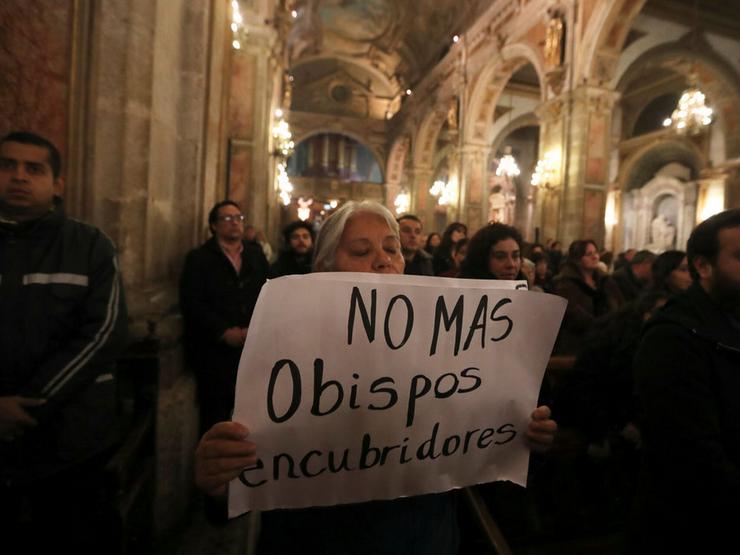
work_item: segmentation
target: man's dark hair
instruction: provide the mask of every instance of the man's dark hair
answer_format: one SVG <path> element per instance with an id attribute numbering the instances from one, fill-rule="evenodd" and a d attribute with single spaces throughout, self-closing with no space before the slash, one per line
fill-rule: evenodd
<path id="1" fill-rule="evenodd" d="M 219 211 L 222 207 L 231 205 L 235 207 L 241 211 L 239 204 L 234 201 L 230 200 L 224 200 L 215 204 L 209 212 L 208 218 L 209 228 L 212 234 L 214 233 L 213 227 L 216 223 L 218 219 L 218 215 Z"/>
<path id="2" fill-rule="evenodd" d="M 404 214 L 399 217 L 398 217 L 396 221 L 400 224 L 401 220 L 412 220 L 422 225 L 423 225 L 422 222 L 419 217 L 413 214 Z"/>
<path id="3" fill-rule="evenodd" d="M 460 277 L 478 279 L 492 279 L 493 277 L 489 270 L 490 251 L 493 246 L 500 241 L 507 239 L 514 239 L 521 250 L 523 242 L 522 236 L 516 228 L 500 223 L 493 223 L 482 228 L 475 233 L 469 242 L 467 255 L 461 266 Z"/>
<path id="4" fill-rule="evenodd" d="M 61 156 L 59 151 L 55 145 L 47 139 L 35 133 L 23 131 L 16 131 L 8 134 L 0 140 L 0 145 L 9 142 L 13 142 L 38 146 L 46 149 L 48 153 L 48 162 L 55 180 L 58 179 L 61 173 Z"/>
<path id="5" fill-rule="evenodd" d="M 719 233 L 724 229 L 740 226 L 740 209 L 730 209 L 713 216 L 701 223 L 692 231 L 687 243 L 687 255 L 690 273 L 694 281 L 698 281 L 700 277 L 694 265 L 694 261 L 699 257 L 705 257 L 713 266 L 716 262 L 716 258 L 719 251 Z"/>
<path id="6" fill-rule="evenodd" d="M 302 228 L 307 230 L 311 234 L 312 244 L 315 240 L 315 231 L 310 223 L 301 220 L 297 220 L 288 224 L 283 228 L 282 233 L 284 241 L 285 248 L 288 249 L 290 248 L 290 236 L 297 230 Z"/>
<path id="7" fill-rule="evenodd" d="M 640 264 L 644 262 L 648 262 L 652 263 L 656 258 L 656 254 L 649 250 L 639 250 L 634 256 L 630 262 L 630 265 L 635 265 Z"/>

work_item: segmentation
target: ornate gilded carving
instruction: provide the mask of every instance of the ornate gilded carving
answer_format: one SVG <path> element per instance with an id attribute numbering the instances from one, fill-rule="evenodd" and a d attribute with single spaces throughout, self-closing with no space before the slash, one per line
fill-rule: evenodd
<path id="1" fill-rule="evenodd" d="M 565 23 L 563 15 L 558 11 L 551 11 L 549 15 L 549 19 L 547 23 L 544 50 L 544 55 L 547 66 L 553 68 L 560 66 L 563 62 L 563 41 L 565 29 Z"/>

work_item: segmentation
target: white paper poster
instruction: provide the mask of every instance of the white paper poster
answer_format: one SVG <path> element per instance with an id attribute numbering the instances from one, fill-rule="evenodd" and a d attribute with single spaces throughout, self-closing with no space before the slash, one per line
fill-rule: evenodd
<path id="1" fill-rule="evenodd" d="M 438 492 L 499 479 L 525 484 L 529 453 L 524 436 L 567 301 L 556 296 L 519 289 L 523 282 L 466 280 L 357 273 L 320 273 L 303 276 L 289 276 L 269 281 L 262 289 L 250 326 L 239 369 L 233 420 L 246 424 L 258 449 L 259 464 L 242 472 L 229 486 L 229 513 L 232 517 L 249 510 L 333 505 Z"/>

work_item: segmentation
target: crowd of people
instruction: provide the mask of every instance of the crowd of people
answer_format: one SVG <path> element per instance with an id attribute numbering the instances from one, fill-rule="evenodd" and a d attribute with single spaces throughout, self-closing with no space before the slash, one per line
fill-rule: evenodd
<path id="1" fill-rule="evenodd" d="M 588 238 L 573 241 L 565 253 L 556 239 L 530 245 L 513 226 L 489 222 L 469 237 L 466 224 L 454 221 L 441 233 L 424 233 L 422 219 L 410 213 L 396 218 L 382 205 L 368 201 L 344 203 L 318 230 L 302 220 L 286 225 L 277 257 L 232 200 L 215 204 L 207 217 L 211 238 L 187 254 L 179 282 L 186 360 L 196 377 L 202 438 L 195 453 L 196 485 L 207 494 L 212 516 L 224 511 L 227 484 L 256 459 L 259 447 L 249 440 L 248 422 L 231 422 L 237 368 L 261 288 L 269 278 L 313 272 L 365 272 L 527 282 L 530 291 L 564 296 L 568 305 L 526 437 L 534 450 L 526 495 L 493 485 L 482 492 L 500 522 L 518 521 L 505 530 L 514 539 L 618 532 L 626 553 L 710 552 L 731 538 L 740 505 L 740 209 L 727 209 L 695 227 L 684 250 L 656 252 L 630 249 L 614 257 Z M 0 454 L 0 520 L 31 544 L 47 546 L 50 538 L 86 553 L 110 545 L 115 533 L 100 507 L 104 465 L 116 443 L 115 361 L 126 343 L 126 310 L 114 245 L 101 231 L 63 215 L 59 152 L 47 139 L 30 133 L 13 133 L 0 140 Z M 453 492 L 387 501 L 264 513 L 259 553 L 457 553 L 460 549 L 459 507 Z M 48 529 L 49 535 L 33 537 L 31 530 Z"/>

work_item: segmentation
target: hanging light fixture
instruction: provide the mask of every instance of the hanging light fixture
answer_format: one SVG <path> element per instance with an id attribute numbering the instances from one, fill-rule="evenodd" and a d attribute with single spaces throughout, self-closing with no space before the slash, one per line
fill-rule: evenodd
<path id="1" fill-rule="evenodd" d="M 394 204 L 397 215 L 401 215 L 409 212 L 410 206 L 410 194 L 405 189 L 398 193 L 395 198 Z"/>
<path id="2" fill-rule="evenodd" d="M 520 175 L 520 170 L 516 161 L 516 160 L 512 154 L 512 147 L 507 145 L 504 149 L 504 154 L 499 161 L 496 171 L 496 176 L 503 177 L 510 179 L 519 175 Z M 509 93 L 508 125 L 511 126 L 512 113 L 514 109 L 513 102 L 513 94 Z"/>
<path id="3" fill-rule="evenodd" d="M 294 189 L 287 173 L 286 165 L 283 161 L 277 164 L 277 176 L 278 194 L 280 199 L 284 206 L 288 206 L 291 202 L 291 194 Z"/>
<path id="4" fill-rule="evenodd" d="M 504 155 L 499 161 L 496 171 L 496 175 L 500 177 L 503 176 L 509 179 L 520 175 L 520 170 L 515 158 L 511 153 L 512 151 L 510 146 L 505 146 Z"/>
<path id="5" fill-rule="evenodd" d="M 275 112 L 275 116 L 277 120 L 273 126 L 272 131 L 272 135 L 275 142 L 275 154 L 287 158 L 293 153 L 295 145 L 292 139 L 292 134 L 289 125 L 286 120 L 285 122 L 283 110 L 278 108 Z"/>
<path id="6" fill-rule="evenodd" d="M 705 94 L 700 90 L 696 84 L 696 75 L 692 73 L 690 80 L 691 84 L 682 94 L 675 109 L 670 118 L 666 118 L 662 124 L 666 127 L 672 126 L 678 133 L 694 135 L 702 132 L 713 120 L 713 109 L 707 106 Z"/>
<path id="7" fill-rule="evenodd" d="M 663 123 L 664 127 L 672 127 L 677 133 L 695 135 L 700 133 L 713 122 L 713 110 L 706 105 L 706 96 L 699 88 L 695 62 L 692 62 L 692 67 L 689 77 L 689 87 L 682 94 L 675 109 L 670 117 L 665 119 Z M 692 32 L 690 43 L 692 51 L 696 52 L 696 41 L 700 30 L 696 29 Z M 694 0 L 694 21 L 698 24 L 699 20 L 698 3 Z"/>

